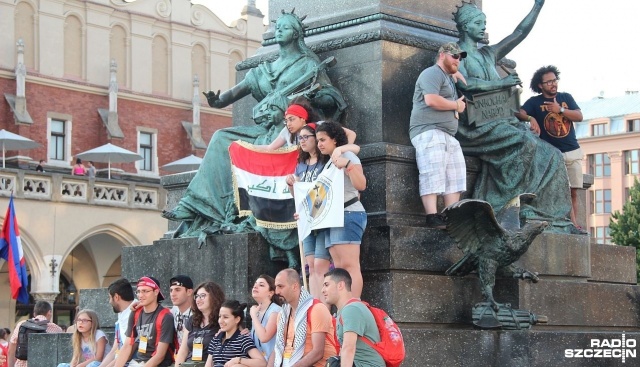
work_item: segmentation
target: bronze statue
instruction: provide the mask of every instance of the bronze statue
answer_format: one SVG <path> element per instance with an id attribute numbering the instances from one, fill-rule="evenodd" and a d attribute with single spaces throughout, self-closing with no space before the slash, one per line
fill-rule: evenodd
<path id="1" fill-rule="evenodd" d="M 261 233 L 274 248 L 285 251 L 290 267 L 298 264 L 296 252 L 298 242 L 295 230 L 283 230 L 267 229 L 257 226 L 253 217 L 239 218 L 234 202 L 228 147 L 233 141 L 241 140 L 258 145 L 267 145 L 274 140 L 283 128 L 283 115 L 291 97 L 301 95 L 307 98 L 322 116 L 338 118 L 347 105 L 338 90 L 332 87 L 324 69 L 325 65 L 318 58 L 305 44 L 302 19 L 293 13 L 282 12 L 276 23 L 275 38 L 280 48 L 278 58 L 272 62 L 266 62 L 249 71 L 242 81 L 224 93 L 205 92 L 209 106 L 222 108 L 250 94 L 259 102 L 253 110 L 254 126 L 236 126 L 216 131 L 209 144 L 201 166 L 189 185 L 184 196 L 175 208 L 162 214 L 164 218 L 183 222 L 178 229 L 175 236 L 186 237 L 198 237 L 201 245 L 209 233 L 233 233 L 255 230 Z M 272 258 L 280 258 L 278 251 L 272 251 Z"/>
<path id="2" fill-rule="evenodd" d="M 490 204 L 483 200 L 466 199 L 451 205 L 444 210 L 447 220 L 447 232 L 458 244 L 466 255 L 445 271 L 447 275 L 465 276 L 473 271 L 477 270 L 480 281 L 484 302 L 491 306 L 497 315 L 502 308 L 511 308 L 496 302 L 493 296 L 496 274 L 517 279 L 527 279 L 537 283 L 539 279 L 537 274 L 513 265 L 528 249 L 533 240 L 549 225 L 544 221 L 527 220 L 521 227 L 520 212 L 521 205 L 535 199 L 535 195 L 529 194 L 523 194 L 516 197 L 503 207 L 496 217 Z M 498 323 L 492 322 L 485 319 L 477 326 L 484 327 L 499 327 Z"/>
<path id="3" fill-rule="evenodd" d="M 488 201 L 497 212 L 515 195 L 526 192 L 534 193 L 537 197 L 519 211 L 524 218 L 547 221 L 550 225 L 549 230 L 564 233 L 576 233 L 576 229 L 568 218 L 571 207 L 571 202 L 568 179 L 563 159 L 559 151 L 530 132 L 524 124 L 513 117 L 520 105 L 514 87 L 522 82 L 514 71 L 502 78 L 496 68 L 497 62 L 503 58 L 525 38 L 531 30 L 545 0 L 535 0 L 533 8 L 512 33 L 496 44 L 478 48 L 477 44 L 485 37 L 486 15 L 472 3 L 463 2 L 453 16 L 460 34 L 459 46 L 468 54 L 458 68 L 466 80 L 466 84 L 459 80 L 457 86 L 466 96 L 470 111 L 462 115 L 456 137 L 460 142 L 465 155 L 481 158 L 482 166 L 472 194 L 473 198 Z M 480 111 L 477 116 L 470 117 L 474 110 Z"/>

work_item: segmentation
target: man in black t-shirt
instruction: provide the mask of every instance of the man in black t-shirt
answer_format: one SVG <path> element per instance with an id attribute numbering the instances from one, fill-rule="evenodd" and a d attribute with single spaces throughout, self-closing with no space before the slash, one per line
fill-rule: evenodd
<path id="1" fill-rule="evenodd" d="M 137 311 L 131 313 L 126 333 L 126 340 L 116 362 L 115 367 L 124 367 L 136 344 L 137 356 L 131 364 L 135 365 L 134 361 L 140 363 L 144 363 L 144 367 L 163 367 L 170 366 L 173 362 L 173 356 L 175 345 L 175 338 L 174 319 L 169 309 L 162 307 L 159 302 L 165 299 L 161 292 L 159 282 L 153 277 L 146 276 L 139 279 L 136 292 L 139 302 Z"/>
<path id="2" fill-rule="evenodd" d="M 516 115 L 521 121 L 529 121 L 530 129 L 544 140 L 560 150 L 563 156 L 569 179 L 571 190 L 572 208 L 570 216 L 575 228 L 575 234 L 587 234 L 584 230 L 577 224 L 576 213 L 578 209 L 578 190 L 583 188 L 583 181 L 582 164 L 583 154 L 577 140 L 573 123 L 583 121 L 583 116 L 579 107 L 573 98 L 569 93 L 558 92 L 559 71 L 553 64 L 539 69 L 534 73 L 530 85 L 531 90 L 539 94 L 527 100 Z"/>

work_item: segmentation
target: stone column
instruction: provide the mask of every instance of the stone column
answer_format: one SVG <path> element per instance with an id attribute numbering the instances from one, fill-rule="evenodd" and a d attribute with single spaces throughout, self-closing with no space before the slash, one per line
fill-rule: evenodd
<path id="1" fill-rule="evenodd" d="M 26 87 L 26 67 L 24 61 L 24 42 L 21 37 L 16 43 L 17 49 L 17 64 L 15 69 L 16 81 L 16 87 L 15 110 L 16 114 L 23 115 L 26 113 L 26 99 L 25 95 Z"/>
<path id="2" fill-rule="evenodd" d="M 201 104 L 200 100 L 199 83 L 199 76 L 195 73 L 193 80 L 193 93 L 192 104 L 193 112 L 192 121 L 195 127 L 200 125 L 200 104 Z"/>

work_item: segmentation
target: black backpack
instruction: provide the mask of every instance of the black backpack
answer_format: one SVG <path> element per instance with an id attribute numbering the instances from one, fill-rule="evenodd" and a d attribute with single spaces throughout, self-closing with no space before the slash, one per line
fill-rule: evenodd
<path id="1" fill-rule="evenodd" d="M 15 355 L 17 359 L 23 360 L 27 360 L 28 352 L 28 338 L 29 334 L 40 333 L 46 333 L 47 327 L 49 321 L 45 319 L 40 321 L 33 319 L 29 319 L 24 322 L 21 325 L 18 332 L 16 352 Z"/>

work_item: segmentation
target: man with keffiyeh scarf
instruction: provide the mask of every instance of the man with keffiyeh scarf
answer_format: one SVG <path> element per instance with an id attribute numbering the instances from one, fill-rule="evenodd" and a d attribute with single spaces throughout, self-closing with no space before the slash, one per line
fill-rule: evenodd
<path id="1" fill-rule="evenodd" d="M 334 338 L 335 334 L 331 316 L 327 307 L 315 299 L 301 286 L 299 274 L 294 269 L 285 269 L 275 277 L 276 291 L 286 302 L 278 316 L 275 348 L 268 362 L 268 367 L 323 367 L 327 358 L 337 355 L 337 342 Z"/>

